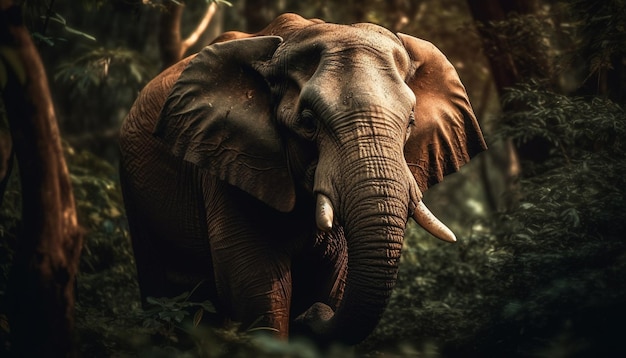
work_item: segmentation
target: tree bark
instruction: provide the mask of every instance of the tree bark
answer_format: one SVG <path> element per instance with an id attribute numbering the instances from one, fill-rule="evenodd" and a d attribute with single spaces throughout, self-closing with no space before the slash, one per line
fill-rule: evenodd
<path id="1" fill-rule="evenodd" d="M 0 0 L 0 38 L 4 49 L 1 60 L 7 76 L 3 82 L 2 95 L 9 123 L 19 169 L 22 191 L 22 226 L 7 289 L 8 315 L 12 338 L 12 350 L 16 356 L 31 357 L 73 356 L 73 341 L 74 285 L 82 243 L 82 234 L 78 224 L 69 174 L 64 160 L 59 132 L 45 72 L 38 53 L 22 20 L 21 9 L 10 0 Z"/>
<path id="2" fill-rule="evenodd" d="M 160 50 L 163 70 L 180 60 L 180 54 L 182 46 L 181 41 L 180 27 L 184 6 L 169 1 L 164 4 L 166 10 L 162 13 L 160 23 L 158 41 L 160 46 Z"/>

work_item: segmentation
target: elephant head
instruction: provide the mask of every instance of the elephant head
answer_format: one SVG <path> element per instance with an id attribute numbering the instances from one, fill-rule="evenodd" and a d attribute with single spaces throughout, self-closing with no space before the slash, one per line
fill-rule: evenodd
<path id="1" fill-rule="evenodd" d="M 290 212 L 298 200 L 317 200 L 316 219 L 319 230 L 329 230 L 337 224 L 343 227 L 348 245 L 348 271 L 344 298 L 336 311 L 319 302 L 297 318 L 320 339 L 337 339 L 351 344 L 364 339 L 378 323 L 395 283 L 406 222 L 411 216 L 430 232 L 445 240 L 454 241 L 454 235 L 421 204 L 422 192 L 461 166 L 486 147 L 465 91 L 454 69 L 441 52 L 428 42 L 406 35 L 393 33 L 373 24 L 341 25 L 306 21 L 299 18 L 299 26 L 291 26 L 288 31 L 272 31 L 278 36 L 261 36 L 219 43 L 206 47 L 188 64 L 167 98 L 154 134 L 170 145 L 174 154 L 203 168 L 225 181 L 245 191 L 278 211 Z"/>

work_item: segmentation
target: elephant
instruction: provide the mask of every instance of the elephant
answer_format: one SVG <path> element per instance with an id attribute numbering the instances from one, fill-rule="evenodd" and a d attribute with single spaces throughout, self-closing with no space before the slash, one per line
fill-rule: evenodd
<path id="1" fill-rule="evenodd" d="M 194 298 L 212 300 L 222 320 L 239 322 L 242 329 L 263 330 L 284 340 L 298 331 L 319 342 L 340 342 L 350 345 L 363 341 L 379 323 L 395 284 L 406 224 L 411 217 L 435 237 L 455 242 L 455 235 L 428 210 L 422 201 L 422 193 L 487 148 L 459 74 L 441 51 L 429 42 L 370 23 L 341 25 L 284 13 L 257 34 L 230 31 L 219 36 L 213 43 L 162 72 L 142 89 L 120 129 L 120 178 L 143 304 L 150 297 L 171 297 L 194 288 Z"/>

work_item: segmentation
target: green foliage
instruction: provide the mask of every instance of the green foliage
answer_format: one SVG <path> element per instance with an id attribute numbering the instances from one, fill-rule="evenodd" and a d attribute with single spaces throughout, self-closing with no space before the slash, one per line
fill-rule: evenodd
<path id="1" fill-rule="evenodd" d="M 626 160 L 626 114 L 620 106 L 606 99 L 571 97 L 549 92 L 531 85 L 522 85 L 510 91 L 505 100 L 516 103 L 515 109 L 503 114 L 501 135 L 522 142 L 532 138 L 540 138 L 553 144 L 547 160 L 537 163 L 525 163 L 525 175 L 521 182 L 522 202 L 518 207 L 502 215 L 499 220 L 500 247 L 512 255 L 498 271 L 499 281 L 509 280 L 503 298 L 507 302 L 493 318 L 487 331 L 491 342 L 500 341 L 500 346 L 489 348 L 502 353 L 510 350 L 518 354 L 604 355 L 622 349 L 611 327 L 621 324 L 626 314 L 620 303 L 626 299 L 625 275 L 626 261 L 626 244 L 622 237 L 626 227 Z"/>
<path id="2" fill-rule="evenodd" d="M 77 279 L 76 324 L 78 329 L 80 350 L 90 356 L 103 356 L 104 352 L 132 350 L 135 344 L 133 340 L 140 340 L 146 333 L 141 328 L 141 322 L 134 313 L 139 309 L 139 296 L 135 267 L 116 168 L 107 162 L 86 151 L 76 151 L 65 143 L 64 150 L 69 169 L 73 187 L 79 222 L 85 233 Z"/>
<path id="3" fill-rule="evenodd" d="M 471 236 L 463 237 L 454 245 L 437 241 L 414 224 L 409 225 L 402 255 L 398 281 L 387 310 L 381 322 L 372 336 L 359 347 L 360 352 L 375 349 L 385 349 L 401 356 L 412 356 L 403 351 L 410 347 L 413 351 L 425 356 L 440 356 L 448 343 L 474 339 L 472 332 L 476 332 L 488 322 L 488 315 L 484 314 L 493 306 L 499 292 L 493 288 L 497 267 L 510 258 L 510 254 L 499 248 L 496 237 L 489 233 L 488 226 L 477 221 Z"/>
<path id="4" fill-rule="evenodd" d="M 484 51 L 487 57 L 494 59 L 500 64 L 507 67 L 515 68 L 517 78 L 541 80 L 548 80 L 553 78 L 555 70 L 554 65 L 549 59 L 556 55 L 553 34 L 564 30 L 566 27 L 556 27 L 550 17 L 537 14 L 524 15 L 512 14 L 503 21 L 493 21 L 487 24 L 477 23 L 476 28 L 484 43 Z"/>
<path id="5" fill-rule="evenodd" d="M 102 86 L 108 86 L 113 88 L 123 86 L 130 86 L 139 88 L 149 81 L 153 76 L 153 72 L 148 62 L 138 53 L 134 51 L 122 48 L 110 49 L 102 48 L 98 48 L 88 52 L 74 60 L 61 65 L 54 77 L 55 80 L 65 84 L 69 84 L 72 90 L 83 96 L 87 95 L 90 89 Z"/>
<path id="6" fill-rule="evenodd" d="M 60 42 L 67 42 L 71 38 L 77 37 L 91 41 L 96 41 L 96 38 L 90 34 L 79 30 L 69 25 L 65 18 L 60 14 L 54 11 L 52 7 L 54 3 L 40 0 L 24 1 L 25 17 L 32 36 L 37 44 L 45 44 L 51 47 Z M 57 34 L 51 36 L 48 34 L 49 27 L 55 27 L 59 30 L 54 32 Z M 89 3 L 94 0 L 82 1 L 85 3 Z M 63 34 L 62 38 L 59 34 Z"/>
<path id="7" fill-rule="evenodd" d="M 107 162 L 86 151 L 78 152 L 65 144 L 65 152 L 71 177 L 80 225 L 86 231 L 86 235 L 81 258 L 80 269 L 81 274 L 91 274 L 110 269 L 118 269 L 127 274 L 130 280 L 134 274 L 134 262 L 130 246 L 120 187 L 117 178 L 117 171 Z"/>
<path id="8" fill-rule="evenodd" d="M 576 160 L 582 160 L 603 153 L 610 156 L 617 156 L 626 150 L 623 138 L 626 133 L 626 123 L 624 110 L 614 103 L 608 100 L 600 98 L 590 98 L 572 97 L 547 91 L 537 84 L 522 84 L 514 88 L 510 89 L 503 99 L 503 107 L 512 109 L 502 114 L 501 127 L 495 138 L 511 138 L 518 146 L 539 138 L 550 143 L 553 151 L 550 163 L 545 163 L 543 171 L 559 166 L 552 161 L 561 161 L 570 162 Z"/>
<path id="9" fill-rule="evenodd" d="M 48 15 L 46 21 L 51 21 L 56 23 L 60 25 L 68 34 L 77 35 L 92 41 L 96 41 L 96 38 L 84 32 L 80 31 L 68 26 L 67 21 L 59 13 L 53 13 Z M 54 38 L 45 36 L 43 33 L 35 32 L 31 35 L 36 39 L 44 42 L 50 46 L 54 46 Z M 56 40 L 67 41 L 63 38 L 59 38 Z"/>
<path id="10" fill-rule="evenodd" d="M 614 65 L 614 59 L 623 59 L 626 55 L 626 16 L 622 15 L 626 13 L 626 1 L 622 0 L 597 1 L 581 0 L 569 1 L 569 9 L 571 16 L 577 19 L 581 42 L 578 47 L 580 51 L 578 55 L 583 57 L 588 64 L 588 76 L 612 69 Z M 619 13 L 623 16 L 615 16 Z"/>
<path id="11" fill-rule="evenodd" d="M 144 327 L 149 328 L 163 328 L 171 334 L 171 331 L 189 315 L 191 310 L 196 310 L 193 319 L 193 326 L 196 327 L 200 324 L 205 312 L 210 313 L 216 313 L 215 306 L 209 301 L 205 301 L 200 303 L 188 301 L 194 291 L 190 292 L 185 292 L 173 298 L 161 298 L 147 297 L 147 303 L 152 306 L 144 310 L 142 314 L 144 318 Z"/>

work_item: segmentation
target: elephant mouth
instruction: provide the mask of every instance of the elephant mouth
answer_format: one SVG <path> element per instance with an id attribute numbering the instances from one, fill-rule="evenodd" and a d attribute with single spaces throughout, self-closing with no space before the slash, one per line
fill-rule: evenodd
<path id="1" fill-rule="evenodd" d="M 448 242 L 456 242 L 456 237 L 454 233 L 428 209 L 422 200 L 422 194 L 420 189 L 407 167 L 406 167 L 409 184 L 409 198 L 408 217 L 405 219 L 413 218 L 416 222 L 419 225 L 432 235 L 440 240 Z M 315 186 L 318 166 L 318 160 L 314 160 L 303 172 L 303 183 L 306 190 L 314 193 L 315 201 L 315 219 L 317 228 L 323 232 L 330 232 L 339 221 L 335 214 L 335 209 L 331 193 L 326 193 Z"/>

